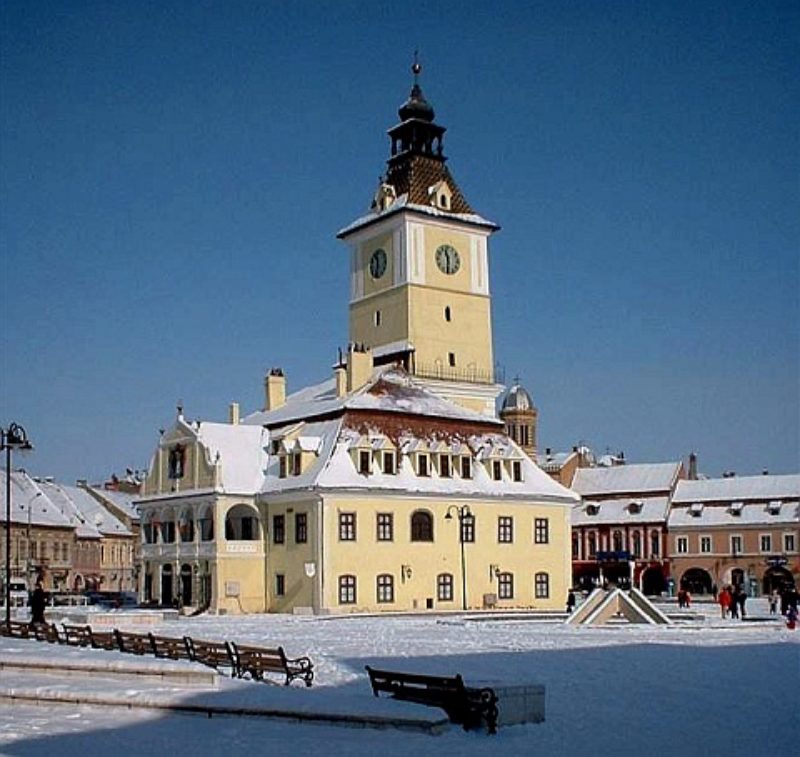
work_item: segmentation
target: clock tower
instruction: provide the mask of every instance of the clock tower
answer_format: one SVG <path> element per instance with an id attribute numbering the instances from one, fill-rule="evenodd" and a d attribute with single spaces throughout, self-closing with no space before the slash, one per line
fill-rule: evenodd
<path id="1" fill-rule="evenodd" d="M 486 415 L 495 416 L 495 401 L 503 387 L 495 383 L 488 262 L 488 238 L 500 227 L 473 211 L 447 168 L 443 148 L 444 127 L 434 123 L 434 110 L 424 97 L 418 81 L 421 66 L 413 64 L 414 83 L 408 100 L 399 109 L 400 123 L 388 130 L 392 151 L 368 213 L 352 223 L 337 234 L 350 248 L 350 297 L 349 342 L 371 348 L 376 365 L 400 362 L 416 380 L 437 394 Z"/>

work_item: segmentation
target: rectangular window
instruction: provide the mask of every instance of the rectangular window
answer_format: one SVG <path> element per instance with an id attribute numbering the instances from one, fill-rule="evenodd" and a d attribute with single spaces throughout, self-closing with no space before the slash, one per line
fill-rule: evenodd
<path id="1" fill-rule="evenodd" d="M 427 454 L 418 454 L 418 475 L 422 477 L 427 477 L 429 474 L 429 459 Z"/>
<path id="2" fill-rule="evenodd" d="M 770 534 L 761 534 L 760 537 L 760 551 L 763 552 L 767 552 L 767 553 L 772 551 L 772 539 Z"/>
<path id="3" fill-rule="evenodd" d="M 273 544 L 283 544 L 285 540 L 285 515 L 273 515 Z"/>
<path id="4" fill-rule="evenodd" d="M 279 478 L 286 478 L 287 474 L 287 456 L 284 454 L 279 457 Z"/>
<path id="5" fill-rule="evenodd" d="M 392 575 L 388 574 L 382 574 L 377 577 L 376 593 L 377 603 L 394 603 L 394 580 Z"/>
<path id="6" fill-rule="evenodd" d="M 784 549 L 785 552 L 794 552 L 796 549 L 795 535 L 792 533 L 786 533 L 783 535 Z"/>
<path id="7" fill-rule="evenodd" d="M 385 474 L 392 475 L 396 474 L 395 455 L 393 451 L 387 451 L 383 453 L 383 470 Z"/>
<path id="8" fill-rule="evenodd" d="M 360 474 L 369 475 L 371 471 L 371 455 L 370 451 L 365 450 L 361 450 L 359 453 L 359 465 L 358 469 Z"/>
<path id="9" fill-rule="evenodd" d="M 742 553 L 742 537 L 739 535 L 732 535 L 730 538 L 731 550 L 732 554 L 737 555 Z"/>
<path id="10" fill-rule="evenodd" d="M 377 530 L 377 541 L 393 541 L 393 513 L 378 513 L 376 522 Z"/>
<path id="11" fill-rule="evenodd" d="M 302 458 L 300 452 L 294 454 L 292 458 L 293 464 L 293 469 L 292 476 L 299 476 L 302 471 Z"/>
<path id="12" fill-rule="evenodd" d="M 514 587 L 513 574 L 506 572 L 504 573 L 500 573 L 498 577 L 498 599 L 513 599 L 514 595 Z"/>
<path id="13" fill-rule="evenodd" d="M 339 604 L 356 604 L 356 577 L 353 575 L 344 575 L 339 577 Z"/>
<path id="14" fill-rule="evenodd" d="M 275 574 L 275 596 L 285 596 L 285 574 Z"/>
<path id="15" fill-rule="evenodd" d="M 339 513 L 339 537 L 340 541 L 356 541 L 356 513 Z"/>
<path id="16" fill-rule="evenodd" d="M 295 513 L 295 542 L 299 544 L 307 542 L 308 532 L 308 521 L 306 513 Z"/>
<path id="17" fill-rule="evenodd" d="M 494 460 L 491 465 L 492 469 L 492 476 L 494 480 L 498 481 L 502 480 L 502 464 L 499 460 Z"/>
<path id="18" fill-rule="evenodd" d="M 473 515 L 462 517 L 461 522 L 461 538 L 464 543 L 475 543 L 475 516 Z"/>
<path id="19" fill-rule="evenodd" d="M 241 540 L 254 540 L 254 519 L 249 516 L 243 516 L 241 520 Z"/>
<path id="20" fill-rule="evenodd" d="M 512 461 L 512 475 L 513 481 L 518 482 L 522 482 L 522 465 L 520 461 Z"/>
<path id="21" fill-rule="evenodd" d="M 676 552 L 680 554 L 688 553 L 688 537 L 676 537 Z"/>
<path id="22" fill-rule="evenodd" d="M 513 517 L 509 516 L 498 516 L 498 542 L 503 543 L 513 543 Z"/>
<path id="23" fill-rule="evenodd" d="M 700 549 L 701 553 L 712 553 L 712 536 L 700 536 Z"/>
<path id="24" fill-rule="evenodd" d="M 549 574 L 545 572 L 540 572 L 535 574 L 535 599 L 546 599 L 550 597 L 549 582 Z"/>
<path id="25" fill-rule="evenodd" d="M 453 578 L 452 574 L 440 574 L 437 578 L 437 597 L 438 601 L 453 601 Z"/>
<path id="26" fill-rule="evenodd" d="M 472 479 L 472 471 L 471 458 L 467 456 L 463 456 L 461 459 L 461 475 L 463 479 Z"/>
<path id="27" fill-rule="evenodd" d="M 456 357 L 455 353 L 449 351 L 448 356 L 449 366 L 451 367 L 455 367 L 456 365 Z"/>
<path id="28" fill-rule="evenodd" d="M 535 518 L 535 525 L 534 542 L 537 544 L 549 544 L 549 518 Z"/>
<path id="29" fill-rule="evenodd" d="M 450 457 L 447 455 L 440 455 L 440 476 L 443 478 L 450 478 L 451 474 Z"/>

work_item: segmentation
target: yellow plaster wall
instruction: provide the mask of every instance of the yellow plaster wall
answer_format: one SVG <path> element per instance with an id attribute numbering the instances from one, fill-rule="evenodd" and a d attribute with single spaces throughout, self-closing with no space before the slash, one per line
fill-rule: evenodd
<path id="1" fill-rule="evenodd" d="M 193 438 L 174 430 L 165 435 L 156 452 L 153 465 L 144 482 L 143 491 L 144 496 L 196 489 L 214 488 L 215 484 L 214 464 L 209 464 L 205 448 Z M 185 457 L 184 476 L 180 479 L 170 479 L 168 475 L 169 471 L 169 450 L 181 443 L 186 448 Z"/>
<path id="2" fill-rule="evenodd" d="M 323 530 L 325 581 L 323 589 L 323 609 L 334 612 L 425 610 L 428 598 L 433 600 L 433 609 L 462 609 L 462 590 L 457 518 L 445 520 L 445 513 L 452 500 L 431 501 L 411 498 L 368 499 L 328 496 L 325 501 Z M 470 501 L 470 507 L 476 518 L 476 541 L 465 545 L 468 608 L 482 608 L 484 594 L 497 594 L 497 581 L 490 573 L 490 566 L 498 565 L 502 571 L 514 573 L 514 599 L 498 601 L 497 606 L 511 608 L 561 609 L 564 605 L 570 579 L 569 507 L 542 504 L 479 502 Z M 410 516 L 417 509 L 427 510 L 433 514 L 434 542 L 410 542 Z M 357 576 L 357 603 L 340 606 L 338 599 L 338 577 L 347 573 Z M 338 517 L 340 512 L 355 512 L 357 516 L 357 540 L 352 542 L 338 540 Z M 394 576 L 395 603 L 378 603 L 376 597 L 376 577 L 384 572 Z M 394 515 L 394 541 L 377 542 L 376 514 L 391 511 Z M 500 514 L 514 516 L 514 543 L 500 545 L 497 538 L 497 519 Z M 439 573 L 454 575 L 453 601 L 438 602 L 436 580 Z M 550 543 L 545 545 L 534 545 L 534 520 L 537 516 L 550 519 Z M 550 574 L 550 598 L 534 599 L 534 574 L 541 570 Z M 411 575 L 403 577 L 403 565 L 411 568 Z"/>
<path id="3" fill-rule="evenodd" d="M 364 282 L 364 292 L 366 296 L 391 287 L 394 279 L 394 267 L 393 238 L 391 234 L 386 234 L 363 243 L 359 247 L 359 266 L 363 272 Z M 379 279 L 375 279 L 370 275 L 369 264 L 373 253 L 380 248 L 385 251 L 387 258 L 387 265 L 384 273 Z"/>
<path id="4" fill-rule="evenodd" d="M 350 342 L 361 343 L 373 348 L 409 338 L 409 315 L 407 286 L 386 291 L 381 295 L 358 301 L 350 306 Z M 375 310 L 381 310 L 381 326 L 375 326 Z"/>
<path id="5" fill-rule="evenodd" d="M 424 225 L 425 265 L 425 277 L 427 286 L 466 292 L 471 291 L 471 274 L 472 268 L 471 245 L 472 235 L 434 226 Z M 442 245 L 449 245 L 455 248 L 458 253 L 460 261 L 459 270 L 454 274 L 446 274 L 441 272 L 436 262 L 436 250 Z"/>

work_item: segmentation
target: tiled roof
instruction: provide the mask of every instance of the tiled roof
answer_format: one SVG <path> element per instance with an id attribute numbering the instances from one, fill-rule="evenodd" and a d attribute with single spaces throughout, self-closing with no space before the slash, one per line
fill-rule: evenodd
<path id="1" fill-rule="evenodd" d="M 450 209 L 453 213 L 474 213 L 464 197 L 445 164 L 441 159 L 423 155 L 409 155 L 390 162 L 385 181 L 394 187 L 397 196 L 408 194 L 408 202 L 420 205 L 431 205 L 429 188 L 441 181 L 446 181 L 452 193 Z"/>

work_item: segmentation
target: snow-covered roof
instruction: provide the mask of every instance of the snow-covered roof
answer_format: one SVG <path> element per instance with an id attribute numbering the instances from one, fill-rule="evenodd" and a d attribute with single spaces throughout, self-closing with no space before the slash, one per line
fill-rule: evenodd
<path id="1" fill-rule="evenodd" d="M 782 501 L 780 507 L 770 506 L 770 502 L 756 502 L 742 503 L 740 507 L 734 507 L 730 504 L 722 502 L 704 506 L 700 511 L 697 507 L 692 511 L 692 505 L 684 506 L 672 506 L 667 524 L 670 529 L 683 528 L 701 528 L 725 526 L 731 528 L 744 526 L 791 525 L 797 528 L 800 523 L 800 504 L 796 496 L 792 501 Z"/>
<path id="2" fill-rule="evenodd" d="M 259 426 L 249 425 L 237 425 L 209 422 L 201 422 L 196 430 L 198 441 L 206 448 L 211 465 L 220 462 L 220 474 L 219 485 L 222 491 L 232 493 L 256 493 L 261 489 L 267 464 L 269 437 L 268 432 Z"/>
<path id="3" fill-rule="evenodd" d="M 579 468 L 576 473 L 571 488 L 585 497 L 595 497 L 604 495 L 666 492 L 671 492 L 677 480 L 681 467 L 680 462 L 653 464 L 628 464 L 611 467 Z"/>
<path id="4" fill-rule="evenodd" d="M 439 397 L 418 384 L 403 370 L 393 366 L 385 366 L 375 370 L 370 379 L 364 386 L 342 397 L 337 397 L 334 378 L 310 387 L 288 396 L 284 405 L 272 411 L 258 411 L 243 419 L 242 425 L 281 426 L 297 420 L 318 418 L 350 410 L 364 410 L 419 415 L 447 419 L 499 425 L 499 422 Z"/>
<path id="5" fill-rule="evenodd" d="M 574 507 L 572 511 L 571 521 L 573 526 L 583 526 L 617 524 L 666 523 L 669 506 L 669 498 L 664 495 L 654 497 L 622 497 L 584 502 Z M 596 515 L 589 514 L 591 509 L 596 509 Z"/>
<path id="6" fill-rule="evenodd" d="M 375 209 L 357 219 L 340 230 L 337 234 L 337 238 L 343 238 L 363 227 L 384 219 L 404 210 L 411 211 L 438 218 L 445 221 L 454 221 L 482 226 L 492 230 L 499 228 L 497 224 L 476 213 L 455 213 L 439 209 L 432 206 L 417 204 L 408 202 L 408 193 L 403 193 L 386 210 Z"/>
<path id="7" fill-rule="evenodd" d="M 11 522 L 18 525 L 27 525 L 29 521 L 32 526 L 42 526 L 74 528 L 70 522 L 37 483 L 23 471 L 12 471 L 11 480 Z M 4 520 L 6 509 L 6 499 L 7 473 L 5 469 L 0 469 L 0 512 Z"/>
<path id="8" fill-rule="evenodd" d="M 673 499 L 673 503 L 681 503 L 747 500 L 757 500 L 800 499 L 800 474 L 788 475 L 763 475 L 700 480 L 683 480 L 678 483 Z"/>
<path id="9" fill-rule="evenodd" d="M 542 469 L 550 471 L 556 471 L 561 469 L 571 457 L 578 453 L 571 451 L 569 452 L 563 452 L 537 453 L 537 463 Z"/>
<path id="10" fill-rule="evenodd" d="M 93 496 L 83 489 L 75 486 L 69 486 L 43 480 L 39 485 L 43 491 L 75 528 L 78 536 L 84 538 L 97 538 L 105 536 L 131 536 L 130 530 L 96 500 Z"/>
<path id="11" fill-rule="evenodd" d="M 141 516 L 139 509 L 135 502 L 139 495 L 133 494 L 116 490 L 112 490 L 93 486 L 88 488 L 98 497 L 109 502 L 117 507 L 126 515 L 134 521 L 138 521 Z"/>

